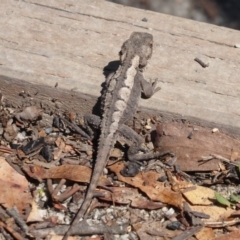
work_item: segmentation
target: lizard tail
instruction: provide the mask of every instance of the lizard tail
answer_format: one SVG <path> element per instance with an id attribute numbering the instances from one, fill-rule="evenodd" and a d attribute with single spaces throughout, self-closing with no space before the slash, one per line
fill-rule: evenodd
<path id="1" fill-rule="evenodd" d="M 112 148 L 115 143 L 114 138 L 112 135 L 112 139 L 107 139 L 103 140 L 104 144 L 101 144 L 101 140 L 100 139 L 98 152 L 94 168 L 90 182 L 89 186 L 88 187 L 86 196 L 79 210 L 71 224 L 68 230 L 65 234 L 63 240 L 67 240 L 67 239 L 71 232 L 74 226 L 78 223 L 81 218 L 83 218 L 89 206 L 92 199 L 99 180 L 102 175 L 108 159 L 109 158 L 109 154 Z"/>

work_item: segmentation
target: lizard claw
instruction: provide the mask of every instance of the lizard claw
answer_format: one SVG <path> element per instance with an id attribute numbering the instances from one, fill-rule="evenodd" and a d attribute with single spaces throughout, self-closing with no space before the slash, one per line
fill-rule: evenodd
<path id="1" fill-rule="evenodd" d="M 156 88 L 158 81 L 157 77 L 154 81 L 151 79 L 150 80 L 151 85 L 152 83 L 153 94 L 160 90 L 161 88 L 162 87 L 158 87 Z"/>

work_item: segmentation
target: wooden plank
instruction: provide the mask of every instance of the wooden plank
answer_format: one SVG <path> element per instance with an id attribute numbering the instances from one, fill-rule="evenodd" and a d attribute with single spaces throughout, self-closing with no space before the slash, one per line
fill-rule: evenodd
<path id="1" fill-rule="evenodd" d="M 27 102 L 45 100 L 46 105 L 49 100 L 56 105 L 53 99 L 58 98 L 58 109 L 72 109 L 82 114 L 90 111 L 100 93 L 101 85 L 108 71 L 116 68 L 117 55 L 122 44 L 133 31 L 145 31 L 153 34 L 155 42 L 153 56 L 145 74 L 146 78 L 159 79 L 159 85 L 162 89 L 149 100 L 139 102 L 143 110 L 154 110 L 154 114 L 170 119 L 185 119 L 212 127 L 218 127 L 222 130 L 236 136 L 240 136 L 240 86 L 239 82 L 240 70 L 240 49 L 233 46 L 240 43 L 240 32 L 229 29 L 143 10 L 123 6 L 103 1 L 67 0 L 60 1 L 54 0 L 31 0 L 19 1 L 9 0 L 0 2 L 0 88 L 3 94 L 18 105 L 23 101 Z M 193 59 L 197 57 L 210 65 L 204 69 Z M 27 99 L 20 98 L 18 94 L 23 90 L 29 93 Z M 59 87 L 54 88 L 57 82 Z M 107 71 L 102 70 L 107 66 Z M 141 20 L 147 18 L 147 22 Z"/>

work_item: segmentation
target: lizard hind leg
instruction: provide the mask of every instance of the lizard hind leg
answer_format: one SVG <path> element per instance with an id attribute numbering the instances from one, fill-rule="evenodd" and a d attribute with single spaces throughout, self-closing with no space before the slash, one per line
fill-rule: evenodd
<path id="1" fill-rule="evenodd" d="M 92 114 L 86 114 L 84 117 L 84 121 L 86 130 L 88 134 L 91 138 L 91 141 L 95 136 L 96 131 L 100 129 L 101 119 L 99 116 Z"/>
<path id="2" fill-rule="evenodd" d="M 129 140 L 131 140 L 131 144 L 129 144 L 130 146 L 127 152 L 127 155 L 129 162 L 124 168 L 121 172 L 122 175 L 126 177 L 134 177 L 140 170 L 141 165 L 142 167 L 142 161 L 160 158 L 169 155 L 173 157 L 175 155 L 174 154 L 168 151 L 158 152 L 160 151 L 153 152 L 149 152 L 149 151 L 144 144 L 144 142 L 143 138 L 134 131 L 128 127 L 124 125 L 120 128 L 119 132 L 123 135 L 123 136 Z"/>
<path id="3" fill-rule="evenodd" d="M 125 177 L 133 177 L 137 175 L 140 170 L 140 166 L 142 165 L 142 161 L 155 159 L 167 156 L 168 155 L 172 157 L 174 157 L 174 154 L 169 151 L 157 152 L 139 153 L 139 150 L 138 153 L 137 153 L 133 155 L 128 153 L 128 155 L 129 163 L 122 169 L 120 173 Z"/>

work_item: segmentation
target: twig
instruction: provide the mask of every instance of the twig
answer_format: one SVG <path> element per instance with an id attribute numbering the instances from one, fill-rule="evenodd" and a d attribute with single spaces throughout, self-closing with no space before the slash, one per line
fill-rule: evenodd
<path id="1" fill-rule="evenodd" d="M 8 214 L 12 217 L 13 217 L 15 221 L 22 230 L 27 234 L 28 234 L 29 229 L 25 222 L 21 217 L 19 214 L 18 210 L 15 205 L 12 209 L 8 209 L 6 210 L 7 214 Z"/>
<path id="2" fill-rule="evenodd" d="M 203 68 L 209 67 L 209 63 L 207 63 L 207 64 L 203 62 L 203 61 L 198 58 L 193 59 L 200 64 Z"/>
<path id="3" fill-rule="evenodd" d="M 0 205 L 0 220 L 4 222 L 7 221 L 5 220 L 9 218 L 9 216 L 6 212 L 4 208 Z"/>
<path id="4" fill-rule="evenodd" d="M 34 159 L 28 163 L 34 164 L 34 165 L 46 168 L 49 168 L 47 169 L 51 168 L 56 167 L 56 163 L 57 163 L 59 162 L 61 158 L 60 158 L 56 159 L 56 160 L 49 163 L 39 161 L 38 159 Z"/>
<path id="5" fill-rule="evenodd" d="M 7 155 L 6 157 L 6 155 L 4 156 L 6 160 L 13 169 L 14 169 L 20 174 L 24 176 L 25 176 L 25 175 L 18 163 L 15 163 L 14 160 L 11 159 L 16 156 L 14 155 L 15 156 L 11 155 Z"/>
<path id="6" fill-rule="evenodd" d="M 90 139 L 89 135 L 85 132 L 79 127 L 75 124 L 71 122 L 64 118 L 60 118 L 61 120 L 62 121 L 70 128 L 74 131 L 78 133 L 82 136 L 86 138 L 86 139 Z"/>
<path id="7" fill-rule="evenodd" d="M 199 161 L 205 162 L 215 159 L 222 160 L 220 161 L 226 162 L 235 166 L 237 166 L 240 164 L 237 164 L 230 160 L 221 156 L 222 155 L 212 154 L 208 155 L 210 156 L 203 156 L 201 160 Z"/>
<path id="8" fill-rule="evenodd" d="M 75 194 L 77 192 L 81 189 L 81 186 L 76 184 L 75 183 L 71 189 L 66 189 L 66 191 L 65 191 L 61 194 L 57 196 L 54 196 L 54 200 L 59 202 L 63 202 L 64 201 Z"/>
<path id="9" fill-rule="evenodd" d="M 66 183 L 66 179 L 61 179 L 60 181 L 53 191 L 51 195 L 53 196 L 51 197 L 56 196 L 57 196 L 57 194 L 65 183 Z"/>
<path id="10" fill-rule="evenodd" d="M 9 232 L 15 239 L 19 240 L 23 240 L 23 239 L 19 233 L 17 232 L 12 228 L 8 226 L 4 223 L 1 221 L 0 222 L 0 226 L 1 226 Z"/>
<path id="11" fill-rule="evenodd" d="M 212 227 L 217 227 L 215 228 L 230 226 L 234 225 L 238 223 L 240 223 L 240 219 L 235 219 L 231 221 L 224 221 L 208 222 L 210 221 L 205 222 L 205 226 Z"/>
<path id="12" fill-rule="evenodd" d="M 47 181 L 47 183 L 48 189 L 51 195 L 53 201 L 56 202 L 62 202 L 67 199 L 75 193 L 81 189 L 81 186 L 74 184 L 72 188 L 68 190 L 67 188 L 63 193 L 62 193 L 59 195 L 57 195 L 61 188 L 66 182 L 66 179 L 61 179 L 61 180 L 55 189 L 53 189 L 52 182 L 49 178 Z"/>
<path id="13" fill-rule="evenodd" d="M 16 150 L 15 149 L 11 149 L 7 147 L 4 146 L 0 146 L 0 152 L 10 154 L 16 154 Z"/>
<path id="14" fill-rule="evenodd" d="M 210 155 L 217 159 L 222 160 L 220 161 L 226 162 L 235 166 L 238 166 L 240 164 L 237 164 L 230 160 L 221 156 L 222 155 L 212 154 Z"/>
<path id="15" fill-rule="evenodd" d="M 199 226 L 197 226 L 190 229 L 184 231 L 184 232 L 173 238 L 171 239 L 174 240 L 183 240 L 187 239 L 198 232 L 203 228 L 203 225 Z"/>
<path id="16" fill-rule="evenodd" d="M 53 192 L 54 191 L 52 183 L 52 179 L 47 179 L 47 188 L 50 194 L 51 196 Z"/>
<path id="17" fill-rule="evenodd" d="M 111 226 L 101 225 L 99 224 L 94 226 L 90 226 L 83 219 L 78 225 L 74 226 L 71 232 L 71 235 L 91 235 L 98 234 L 102 235 L 106 233 L 119 234 L 124 234 L 128 232 L 128 224 L 122 225 L 117 225 Z M 52 232 L 54 232 L 54 234 L 60 235 L 64 235 L 67 231 L 69 229 L 69 225 L 59 225 L 51 228 L 39 229 L 34 229 L 29 231 L 32 235 L 42 239 Z"/>
<path id="18" fill-rule="evenodd" d="M 7 240 L 11 239 L 12 240 L 13 239 L 9 233 L 7 233 L 5 229 L 1 226 L 0 227 L 0 233 L 2 234 L 3 240 Z"/>

